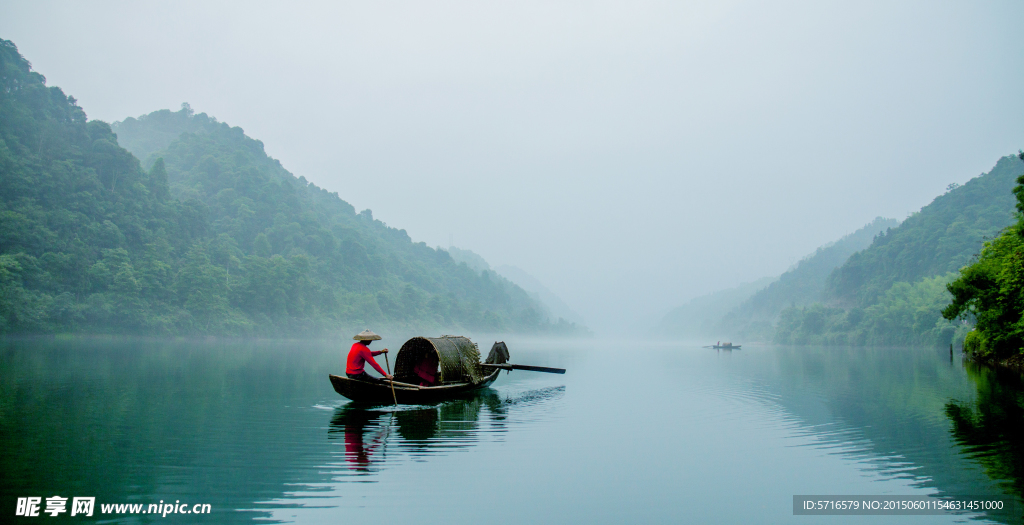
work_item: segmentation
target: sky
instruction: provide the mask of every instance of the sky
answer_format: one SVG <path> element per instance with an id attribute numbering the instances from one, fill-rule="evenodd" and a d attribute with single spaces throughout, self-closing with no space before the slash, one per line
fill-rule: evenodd
<path id="1" fill-rule="evenodd" d="M 39 73 L 77 99 L 90 118 L 111 122 L 189 103 L 193 109 L 243 129 L 288 169 L 432 247 L 454 245 L 477 252 L 493 266 L 514 265 L 533 275 L 579 313 L 598 334 L 612 336 L 649 328 L 668 310 L 700 295 L 785 271 L 800 258 L 881 216 L 904 219 L 947 189 L 989 170 L 999 158 L 1024 148 L 1024 2 L 861 1 L 849 2 L 522 1 L 468 2 L 59 2 L 6 0 L 0 4 L 0 38 L 12 40 Z"/>

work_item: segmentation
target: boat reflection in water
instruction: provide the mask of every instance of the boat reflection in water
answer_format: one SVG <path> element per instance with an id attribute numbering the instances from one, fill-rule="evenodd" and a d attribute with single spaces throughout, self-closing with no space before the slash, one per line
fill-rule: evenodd
<path id="1" fill-rule="evenodd" d="M 403 405 L 399 407 L 367 407 L 354 403 L 349 403 L 336 409 L 328 430 L 328 439 L 343 439 L 345 446 L 345 461 L 349 469 L 361 473 L 369 473 L 397 458 L 435 455 L 470 446 L 486 438 L 500 437 L 511 423 L 529 421 L 531 409 L 562 397 L 566 387 L 561 386 L 523 392 L 512 396 L 505 396 L 492 389 L 485 389 L 472 398 L 450 401 L 436 405 Z"/>

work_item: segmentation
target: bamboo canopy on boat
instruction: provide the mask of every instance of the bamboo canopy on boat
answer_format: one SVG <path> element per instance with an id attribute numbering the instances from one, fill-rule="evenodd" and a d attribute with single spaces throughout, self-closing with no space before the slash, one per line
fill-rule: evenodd
<path id="1" fill-rule="evenodd" d="M 408 340 L 401 348 L 396 356 L 395 377 L 397 381 L 418 382 L 415 367 L 426 360 L 436 356 L 436 361 L 439 365 L 439 382 L 443 384 L 448 383 L 479 383 L 491 375 L 492 371 L 483 369 L 480 365 L 480 353 L 476 344 L 466 337 L 445 335 L 437 338 L 417 337 Z"/>

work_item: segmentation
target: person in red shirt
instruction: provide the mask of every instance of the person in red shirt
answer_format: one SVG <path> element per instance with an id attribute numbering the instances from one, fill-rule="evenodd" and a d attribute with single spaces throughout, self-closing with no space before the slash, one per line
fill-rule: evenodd
<path id="1" fill-rule="evenodd" d="M 352 338 L 358 341 L 352 345 L 347 358 L 346 376 L 353 379 L 375 382 L 381 381 L 381 379 L 371 376 L 365 372 L 364 368 L 367 361 L 385 378 L 389 380 L 394 379 L 391 375 L 385 372 L 373 358 L 375 356 L 388 353 L 388 349 L 386 348 L 380 351 L 372 351 L 368 348 L 372 341 L 382 339 L 380 336 L 366 329 Z"/>

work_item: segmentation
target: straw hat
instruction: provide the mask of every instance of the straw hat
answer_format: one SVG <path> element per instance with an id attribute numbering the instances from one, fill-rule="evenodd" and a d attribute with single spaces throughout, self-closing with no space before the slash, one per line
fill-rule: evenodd
<path id="1" fill-rule="evenodd" d="M 382 337 L 369 330 L 365 330 L 353 337 L 354 340 L 367 341 L 377 340 L 381 340 Z"/>

